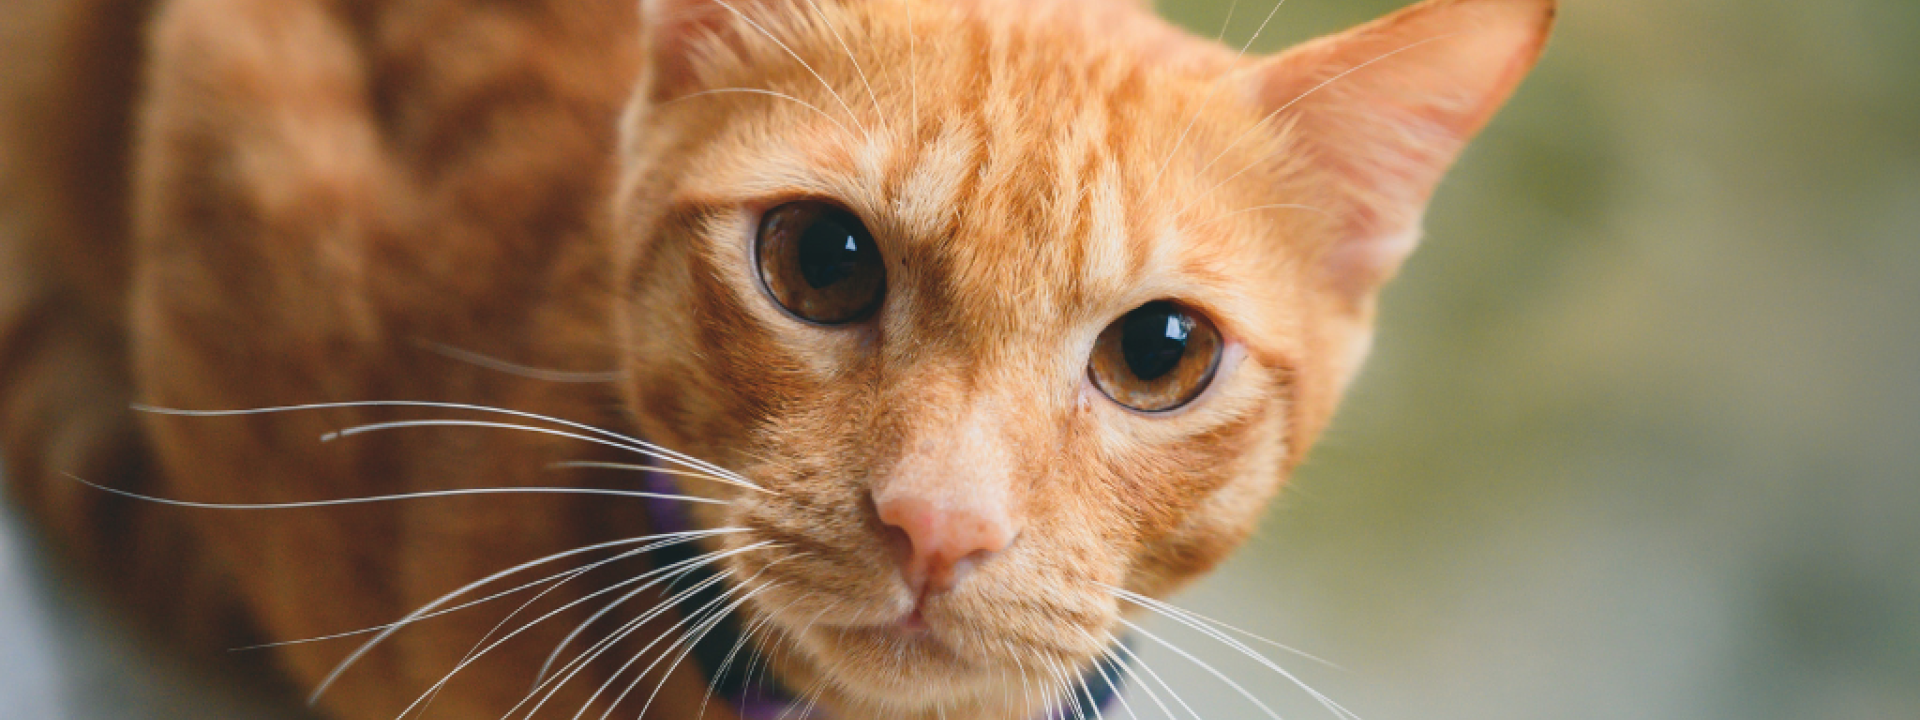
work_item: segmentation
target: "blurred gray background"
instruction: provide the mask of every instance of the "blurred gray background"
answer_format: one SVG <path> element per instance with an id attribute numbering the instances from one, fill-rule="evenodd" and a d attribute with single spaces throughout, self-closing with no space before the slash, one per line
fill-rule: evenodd
<path id="1" fill-rule="evenodd" d="M 1313 685 L 1366 718 L 1920 719 L 1920 145 L 1920 3 L 1913 0 L 1566 0 L 1557 37 L 1536 74 L 1467 154 L 1434 201 L 1427 241 L 1386 297 L 1377 352 L 1333 429 L 1249 547 L 1218 575 L 1177 599 L 1182 605 L 1328 659 L 1339 668 L 1274 653 Z M 112 649 L 113 629 L 65 594 L 22 585 L 21 537 L 0 534 L 0 717 L 220 717 L 246 714 L 195 696 L 190 685 Z M 1230 675 L 1286 718 L 1332 717 L 1299 691 L 1225 647 L 1163 621 L 1147 627 Z M 1289 0 L 1253 49 L 1268 50 L 1363 21 L 1404 4 L 1398 0 Z M 1186 659 L 1143 640 L 1147 663 L 1213 720 L 1266 716 Z M 1167 0 L 1164 13 L 1208 36 L 1227 18 L 1228 0 Z M 1243 0 L 1224 36 L 1236 45 L 1249 37 L 1272 0 Z"/>
<path id="2" fill-rule="evenodd" d="M 1742 718 L 1920 719 L 1920 3 L 1913 0 L 1564 0 L 1557 36 L 1537 72 L 1467 153 L 1434 200 L 1425 243 L 1385 299 L 1377 351 L 1331 432 L 1247 550 L 1215 577 L 1178 599 L 1180 604 L 1339 663 L 1340 670 L 1274 655 L 1363 718 Z M 1390 11 L 1398 0 L 1289 0 L 1254 49 L 1273 49 Z M 1283 681 L 1196 634 L 1162 634 L 1237 678 L 1287 718 L 1332 717 Z M 1147 660 L 1210 718 L 1265 716 L 1179 656 L 1161 650 Z M 1166 0 L 1163 11 L 1204 35 L 1219 31 L 1228 0 Z M 1272 3 L 1242 0 L 1225 37 L 1243 43 Z"/>

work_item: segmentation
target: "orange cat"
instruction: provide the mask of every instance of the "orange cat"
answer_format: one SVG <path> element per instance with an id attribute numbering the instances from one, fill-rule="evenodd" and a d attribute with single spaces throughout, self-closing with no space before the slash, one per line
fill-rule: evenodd
<path id="1" fill-rule="evenodd" d="M 319 636 L 423 614 L 336 674 L 347 649 L 329 642 L 275 648 L 276 669 L 336 718 L 379 718 L 420 706 L 462 718 L 611 708 L 652 718 L 757 717 L 753 702 L 706 689 L 723 674 L 690 640 L 733 637 L 731 659 L 833 718 L 1030 718 L 1072 710 L 1129 671 L 1128 618 L 1209 569 L 1240 542 L 1324 426 L 1369 347 L 1376 291 L 1412 249 L 1425 202 L 1446 167 L 1534 64 L 1553 18 L 1553 0 L 1429 0 L 1380 21 L 1265 58 L 1190 37 L 1122 0 L 665 0 L 388 3 L 258 0 L 76 1 L 25 6 L 10 22 L 4 136 L 7 223 L 0 241 L 0 408 L 11 491 L 74 560 L 159 626 L 199 648 Z M 192 502 L 259 506 L 473 488 L 491 493 L 321 509 L 195 510 L 128 498 L 68 478 L 127 492 Z M 200 411 L 334 403 L 306 410 L 206 417 L 130 412 L 132 403 Z M 542 575 L 605 558 L 590 574 L 558 575 L 478 609 L 448 610 Z M 587 546 L 453 598 L 441 596 L 509 567 Z M 532 416 L 576 419 L 619 436 Z"/>

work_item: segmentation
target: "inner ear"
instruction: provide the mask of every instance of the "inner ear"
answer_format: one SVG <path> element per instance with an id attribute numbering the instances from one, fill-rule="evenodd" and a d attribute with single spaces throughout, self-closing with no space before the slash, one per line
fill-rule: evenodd
<path id="1" fill-rule="evenodd" d="M 640 0 L 640 12 L 648 59 L 649 97 L 655 101 L 669 100 L 699 89 L 699 67 L 704 55 L 735 52 L 748 33 L 755 36 L 774 27 L 776 19 L 783 13 L 809 12 L 805 0 Z M 835 0 L 813 0 L 823 8 Z"/>
<path id="2" fill-rule="evenodd" d="M 1253 76 L 1255 101 L 1292 127 L 1317 179 L 1328 186 L 1343 222 L 1342 235 L 1325 253 L 1325 278 L 1330 287 L 1362 303 L 1394 272 L 1414 247 L 1422 214 L 1435 186 L 1468 141 L 1510 95 L 1541 54 L 1555 14 L 1555 0 L 1429 0 L 1352 30 L 1304 44 L 1266 61 Z"/>

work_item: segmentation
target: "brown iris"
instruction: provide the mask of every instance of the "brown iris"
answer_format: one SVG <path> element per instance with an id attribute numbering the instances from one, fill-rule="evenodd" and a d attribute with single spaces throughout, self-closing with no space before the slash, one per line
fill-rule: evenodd
<path id="1" fill-rule="evenodd" d="M 1097 339 L 1088 368 L 1092 382 L 1117 403 L 1145 412 L 1167 411 L 1183 406 L 1201 393 L 1213 378 L 1224 345 L 1215 327 L 1204 317 L 1168 300 L 1150 302 L 1126 314 L 1105 329 Z"/>
<path id="2" fill-rule="evenodd" d="M 873 238 L 857 216 L 835 205 L 818 201 L 798 201 L 776 207 L 763 216 L 756 245 L 758 271 L 767 291 L 778 304 L 802 319 L 823 324 L 842 324 L 862 319 L 878 306 L 885 289 L 885 267 Z"/>

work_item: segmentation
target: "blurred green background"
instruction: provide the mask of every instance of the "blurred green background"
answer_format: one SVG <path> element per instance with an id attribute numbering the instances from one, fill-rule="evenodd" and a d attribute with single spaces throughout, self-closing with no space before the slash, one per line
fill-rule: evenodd
<path id="1" fill-rule="evenodd" d="M 1920 718 L 1920 91 L 1920 3 L 1913 0 L 1565 0 L 1555 39 L 1537 72 L 1467 153 L 1434 200 L 1425 243 L 1385 299 L 1377 351 L 1333 429 L 1249 547 L 1220 574 L 1179 598 L 1180 604 L 1329 659 L 1341 670 L 1275 655 L 1363 718 Z M 1407 3 L 1396 0 L 1289 0 L 1253 48 L 1267 51 L 1361 22 Z M 1232 651 L 1162 622 L 1150 627 L 1237 678 L 1287 718 L 1331 716 L 1271 673 L 1231 659 Z M 1160 649 L 1147 660 L 1208 718 L 1265 717 L 1186 660 Z M 1223 26 L 1229 0 L 1162 0 L 1162 12 L 1206 36 Z M 1236 46 L 1251 35 L 1271 0 L 1242 0 L 1224 34 Z"/>

